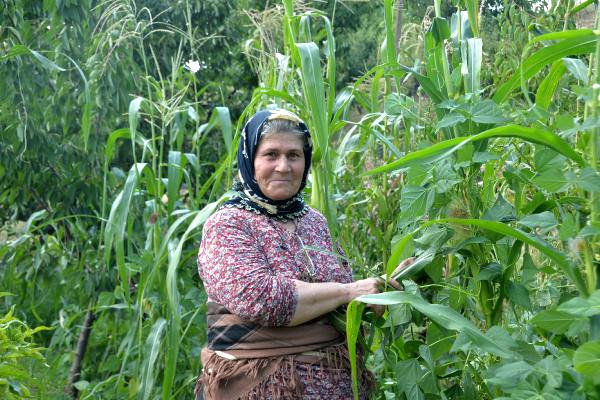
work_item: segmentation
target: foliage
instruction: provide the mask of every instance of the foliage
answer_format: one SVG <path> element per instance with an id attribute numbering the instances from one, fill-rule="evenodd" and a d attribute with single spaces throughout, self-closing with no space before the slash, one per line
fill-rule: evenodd
<path id="1" fill-rule="evenodd" d="M 30 324 L 51 326 L 54 330 L 40 333 L 50 370 L 32 368 L 62 388 L 66 384 L 84 313 L 96 315 L 78 388 L 80 398 L 189 398 L 200 368 L 199 353 L 205 341 L 205 298 L 194 265 L 202 223 L 229 194 L 239 129 L 254 110 L 275 105 L 293 109 L 308 123 L 315 145 L 314 165 L 306 195 L 326 216 L 335 239 L 353 263 L 357 277 L 389 275 L 403 258 L 418 256 L 419 266 L 402 277 L 405 291 L 366 296 L 349 305 L 346 322 L 350 350 L 363 343 L 378 382 L 377 398 L 421 399 L 450 398 L 597 398 L 600 327 L 599 262 L 600 258 L 599 87 L 600 42 L 596 31 L 572 29 L 567 1 L 541 13 L 527 2 L 487 3 L 480 17 L 478 1 L 342 2 L 175 1 L 31 2 L 12 0 L 0 7 L 0 68 L 5 79 L 0 82 L 0 219 L 0 289 L 16 293 L 2 304 Z M 36 385 L 15 372 L 7 389 L 11 393 Z M 387 304 L 387 312 L 380 318 L 365 310 L 364 303 Z M 404 16 L 400 46 L 396 46 L 396 18 Z M 55 387 L 45 398 L 57 398 Z"/>
<path id="2" fill-rule="evenodd" d="M 43 348 L 36 346 L 32 341 L 34 334 L 47 328 L 42 326 L 32 329 L 23 322 L 14 317 L 14 305 L 9 312 L 0 319 L 0 395 L 6 399 L 19 399 L 32 397 L 35 393 L 39 393 L 39 383 L 31 374 L 33 363 L 43 364 L 45 359 L 42 354 Z M 10 294 L 6 292 L 0 292 L 0 298 Z"/>

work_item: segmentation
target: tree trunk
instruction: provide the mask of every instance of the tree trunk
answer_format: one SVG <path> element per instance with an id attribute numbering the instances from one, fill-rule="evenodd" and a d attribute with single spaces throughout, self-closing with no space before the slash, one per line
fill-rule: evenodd
<path id="1" fill-rule="evenodd" d="M 81 329 L 74 361 L 69 374 L 69 380 L 67 385 L 65 388 L 65 393 L 75 399 L 78 397 L 78 391 L 73 384 L 80 380 L 82 361 L 86 351 L 92 324 L 96 316 L 89 309 L 85 316 L 84 323 Z"/>

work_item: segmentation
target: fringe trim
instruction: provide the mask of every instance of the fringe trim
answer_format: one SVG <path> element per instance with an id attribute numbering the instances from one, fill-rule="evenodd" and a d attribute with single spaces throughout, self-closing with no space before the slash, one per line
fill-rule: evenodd
<path id="1" fill-rule="evenodd" d="M 194 392 L 196 396 L 203 391 L 205 400 L 238 399 L 246 399 L 250 393 L 258 398 L 266 398 L 270 396 L 279 399 L 301 399 L 304 392 L 304 383 L 300 381 L 297 371 L 297 363 L 307 363 L 332 370 L 332 378 L 337 384 L 341 379 L 342 371 L 350 371 L 349 353 L 344 343 L 320 350 L 321 356 L 296 354 L 276 357 L 233 360 L 228 360 L 219 356 L 213 352 L 205 353 L 203 373 L 198 377 Z M 374 387 L 374 379 L 371 373 L 365 368 L 359 367 L 361 398 L 368 398 Z M 308 386 L 314 380 L 309 367 Z M 362 354 L 357 354 L 358 360 L 362 359 Z M 279 382 L 285 382 L 284 387 Z"/>

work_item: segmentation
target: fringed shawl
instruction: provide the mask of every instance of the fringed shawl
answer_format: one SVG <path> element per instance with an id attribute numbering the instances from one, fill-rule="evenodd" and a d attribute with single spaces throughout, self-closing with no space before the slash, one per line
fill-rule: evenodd
<path id="1" fill-rule="evenodd" d="M 349 355 L 342 335 L 324 318 L 294 327 L 265 327 L 241 319 L 220 305 L 209 301 L 207 314 L 208 326 L 208 345 L 202 351 L 203 372 L 196 385 L 196 392 L 203 390 L 205 400 L 229 400 L 243 397 L 255 389 L 264 394 L 273 393 L 279 398 L 301 398 L 303 387 L 295 375 L 295 362 L 311 363 L 337 370 L 350 370 Z M 271 377 L 280 374 L 287 383 L 285 387 L 271 387 L 264 383 Z M 363 370 L 363 382 L 371 381 L 370 374 Z"/>

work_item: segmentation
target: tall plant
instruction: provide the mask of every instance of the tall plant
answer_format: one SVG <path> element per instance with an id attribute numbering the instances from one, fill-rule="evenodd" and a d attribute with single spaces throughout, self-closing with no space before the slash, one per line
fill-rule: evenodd
<path id="1" fill-rule="evenodd" d="M 467 11 L 461 12 L 459 4 L 450 24 L 441 14 L 440 2 L 435 1 L 436 14 L 425 37 L 424 71 L 398 66 L 415 77 L 430 100 L 437 119 L 435 126 L 425 128 L 435 143 L 368 172 L 372 175 L 401 171 L 401 179 L 409 185 L 402 186 L 397 227 L 397 239 L 385 270 L 388 277 L 403 257 L 415 251 L 423 257 L 433 250 L 437 253 L 424 271 L 434 283 L 421 286 L 423 293 L 407 280 L 411 295 L 391 293 L 361 298 L 350 305 L 347 317 L 349 346 L 352 350 L 357 339 L 362 302 L 393 305 L 384 323 L 377 323 L 384 360 L 396 377 L 399 392 L 411 398 L 417 393 L 467 392 L 476 386 L 490 397 L 505 393 L 537 393 L 533 371 L 541 362 L 510 353 L 512 344 L 502 341 L 490 344 L 489 338 L 507 334 L 501 326 L 514 319 L 505 312 L 511 306 L 518 321 L 521 317 L 515 307 L 532 313 L 524 319 L 532 326 L 563 334 L 569 329 L 582 352 L 571 361 L 586 383 L 582 385 L 587 390 L 594 385 L 581 357 L 590 357 L 595 342 L 587 342 L 594 334 L 595 312 L 577 313 L 571 308 L 575 300 L 558 307 L 559 312 L 568 312 L 570 321 L 560 328 L 548 317 L 555 314 L 530 298 L 536 292 L 529 286 L 535 278 L 535 263 L 542 261 L 533 248 L 548 257 L 551 265 L 577 289 L 581 303 L 593 308 L 596 285 L 594 268 L 579 268 L 578 263 L 591 264 L 592 251 L 575 262 L 566 252 L 565 240 L 580 244 L 581 249 L 594 246 L 594 229 L 572 222 L 572 207 L 587 203 L 590 210 L 596 208 L 581 191 L 597 192 L 598 176 L 596 163 L 589 164 L 588 152 L 575 148 L 573 138 L 540 128 L 548 125 L 548 115 L 539 114 L 532 120 L 513 103 L 510 96 L 520 86 L 528 99 L 527 81 L 548 64 L 574 62 L 563 57 L 593 53 L 598 39 L 591 31 L 571 31 L 552 33 L 533 38 L 528 45 L 519 71 L 496 91 L 493 100 L 482 98 L 479 79 L 482 62 L 482 41 L 478 38 L 477 3 L 467 4 Z M 461 377 L 472 386 L 439 385 L 449 365 L 467 363 L 474 347 L 505 360 L 495 368 L 491 359 L 480 358 L 478 362 L 487 364 L 491 371 L 505 372 L 520 365 L 528 371 L 521 384 L 511 386 L 508 379 L 482 377 L 467 368 Z M 399 335 L 411 318 L 406 315 L 406 304 L 430 319 L 426 326 L 437 331 L 415 353 Z M 388 95 L 386 113 L 398 112 L 389 116 L 411 123 L 405 104 L 399 103 L 402 93 Z M 538 102 L 547 105 L 563 73 L 550 76 L 538 90 Z M 455 310 L 476 321 L 485 320 L 486 335 L 458 320 Z M 562 178 L 566 158 L 574 162 L 567 173 L 572 179 L 552 183 L 545 178 Z M 380 142 L 395 153 L 398 138 L 383 137 Z M 547 234 L 557 226 L 561 242 L 557 248 L 547 242 L 556 240 Z M 591 317 L 592 330 L 573 325 L 583 317 Z M 504 124 L 508 114 L 532 127 Z M 555 41 L 531 54 L 529 49 L 545 40 Z M 440 356 L 440 342 L 457 356 Z M 572 184 L 576 199 L 560 196 Z M 400 384 L 401 376 L 412 376 L 411 384 Z M 423 302 L 427 295 L 444 306 Z M 548 393 L 562 390 L 561 382 L 557 382 Z M 524 173 L 523 165 L 530 165 L 534 173 Z M 418 365 L 430 374 L 429 379 L 418 371 Z M 455 340 L 450 331 L 460 332 Z M 593 239 L 585 245 L 584 236 Z M 590 223 L 593 227 L 593 214 L 589 214 Z M 390 30 L 392 21 L 385 20 Z M 536 198 L 533 204 L 525 199 Z"/>

